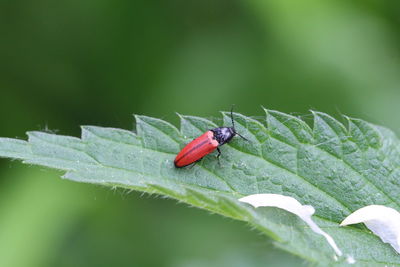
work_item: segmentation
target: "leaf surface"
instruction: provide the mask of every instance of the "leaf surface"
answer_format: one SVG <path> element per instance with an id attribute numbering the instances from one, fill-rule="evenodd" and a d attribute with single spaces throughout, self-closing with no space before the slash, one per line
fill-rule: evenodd
<path id="1" fill-rule="evenodd" d="M 275 240 L 277 246 L 316 265 L 346 265 L 345 259 L 334 260 L 334 251 L 321 237 L 310 230 L 308 226 L 294 215 L 275 208 L 260 208 L 256 210 L 249 205 L 238 201 L 241 197 L 252 194 L 267 193 L 281 194 L 293 197 L 305 205 L 312 205 L 316 211 L 314 220 L 321 228 L 332 236 L 344 254 L 353 256 L 359 266 L 374 265 L 400 265 L 400 256 L 387 244 L 383 243 L 367 229 L 355 226 L 339 227 L 339 223 L 352 212 L 366 205 L 384 205 L 400 211 L 400 152 L 400 141 L 390 130 L 358 119 L 347 118 L 346 126 L 324 113 L 313 112 L 313 127 L 309 126 L 299 118 L 276 111 L 266 110 L 266 118 L 259 121 L 235 112 L 236 130 L 250 141 L 234 138 L 232 142 L 222 147 L 221 166 L 212 154 L 207 156 L 199 163 L 192 167 L 176 169 L 173 164 L 174 157 L 184 145 L 210 128 L 218 127 L 213 122 L 199 117 L 179 115 L 181 119 L 180 130 L 165 121 L 144 116 L 136 116 L 136 133 L 126 130 L 83 125 L 81 138 L 70 137 L 38 132 L 28 132 L 28 141 L 0 137 L 0 156 L 19 159 L 29 164 L 39 165 L 66 171 L 64 178 L 76 181 L 127 188 L 150 193 L 161 194 L 216 213 L 246 222 Z M 231 125 L 229 113 L 223 113 L 224 125 Z"/>

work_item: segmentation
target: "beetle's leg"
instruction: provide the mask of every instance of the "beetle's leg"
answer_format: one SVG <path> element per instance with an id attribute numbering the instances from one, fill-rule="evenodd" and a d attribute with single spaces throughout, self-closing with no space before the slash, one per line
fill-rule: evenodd
<path id="1" fill-rule="evenodd" d="M 221 152 L 219 148 L 217 146 L 217 149 L 218 153 L 216 157 L 217 157 L 218 161 L 218 164 L 221 166 L 220 160 Z"/>
<path id="2" fill-rule="evenodd" d="M 217 149 L 218 153 L 216 157 L 219 158 L 221 154 L 221 152 L 219 148 L 217 146 Z"/>
<path id="3" fill-rule="evenodd" d="M 196 164 L 202 160 L 204 158 L 200 158 L 200 159 L 194 162 L 190 165 L 189 169 L 193 168 Z"/>

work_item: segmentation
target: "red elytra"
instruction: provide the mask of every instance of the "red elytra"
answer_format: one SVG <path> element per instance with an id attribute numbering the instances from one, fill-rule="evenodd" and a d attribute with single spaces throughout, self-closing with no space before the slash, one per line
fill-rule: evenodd
<path id="1" fill-rule="evenodd" d="M 214 134 L 211 130 L 206 132 L 192 141 L 188 144 L 179 152 L 174 161 L 175 167 L 179 168 L 184 167 L 193 163 L 199 160 L 208 154 L 216 150 L 219 144 L 217 140 L 214 139 Z"/>

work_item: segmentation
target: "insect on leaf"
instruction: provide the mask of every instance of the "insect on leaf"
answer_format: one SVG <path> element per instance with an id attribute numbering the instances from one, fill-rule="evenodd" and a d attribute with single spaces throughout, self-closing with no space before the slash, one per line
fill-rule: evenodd
<path id="1" fill-rule="evenodd" d="M 334 252 L 324 238 L 311 230 L 309 226 L 296 216 L 282 210 L 269 208 L 257 209 L 237 199 L 254 194 L 280 194 L 292 197 L 304 205 L 311 205 L 316 209 L 312 219 L 323 231 L 332 236 L 344 255 L 352 255 L 358 264 L 370 265 L 381 264 L 391 266 L 400 265 L 400 257 L 390 245 L 383 242 L 367 229 L 353 226 L 339 227 L 341 221 L 359 208 L 370 205 L 383 205 L 400 211 L 400 141 L 390 130 L 358 119 L 348 118 L 345 126 L 325 113 L 313 112 L 313 123 L 311 127 L 297 117 L 276 111 L 266 110 L 266 119 L 258 120 L 236 113 L 234 115 L 236 130 L 250 141 L 235 137 L 229 144 L 221 147 L 221 166 L 212 154 L 206 156 L 201 162 L 190 168 L 175 169 L 173 162 L 176 155 L 185 144 L 216 125 L 210 121 L 203 118 L 180 115 L 181 123 L 180 129 L 163 120 L 142 116 L 136 116 L 136 132 L 118 129 L 83 125 L 81 138 L 71 137 L 38 132 L 28 132 L 28 141 L 5 138 L 0 138 L 0 157 L 20 159 L 26 163 L 49 167 L 65 171 L 64 178 L 76 181 L 131 189 L 164 195 L 203 209 L 246 222 L 274 240 L 277 246 L 304 259 L 311 264 L 324 266 L 347 264 L 343 259 L 334 260 Z M 224 125 L 231 126 L 229 113 L 223 113 Z"/>

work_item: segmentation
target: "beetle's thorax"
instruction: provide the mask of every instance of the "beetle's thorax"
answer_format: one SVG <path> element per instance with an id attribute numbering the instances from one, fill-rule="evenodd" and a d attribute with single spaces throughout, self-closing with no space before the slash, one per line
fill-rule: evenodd
<path id="1" fill-rule="evenodd" d="M 236 134 L 235 130 L 231 127 L 218 127 L 210 130 L 214 133 L 214 139 L 216 139 L 218 141 L 219 145 L 220 146 L 224 144 L 229 142 Z"/>

